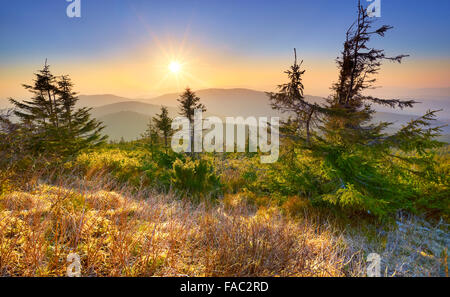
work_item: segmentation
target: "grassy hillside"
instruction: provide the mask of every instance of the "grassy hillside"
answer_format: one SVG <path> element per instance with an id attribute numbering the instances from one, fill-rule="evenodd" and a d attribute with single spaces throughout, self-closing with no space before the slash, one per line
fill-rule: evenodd
<path id="1" fill-rule="evenodd" d="M 155 182 L 174 178 L 175 171 L 151 154 L 139 142 L 107 146 L 81 155 L 76 159 L 62 166 L 66 170 L 55 175 L 34 171 L 34 178 L 19 189 L 0 194 L 0 276 L 61 276 L 66 274 L 68 253 L 77 253 L 81 259 L 83 276 L 364 276 L 366 272 L 366 258 L 369 253 L 378 252 L 383 258 L 383 274 L 387 276 L 432 276 L 445 275 L 446 255 L 443 251 L 449 243 L 448 227 L 445 223 L 433 224 L 414 216 L 398 216 L 394 225 L 379 225 L 366 218 L 341 217 L 329 209 L 313 207 L 308 199 L 296 196 L 281 200 L 252 193 L 251 158 L 227 159 L 228 165 L 219 156 L 214 162 L 221 181 L 230 191 L 218 200 L 203 199 L 196 201 L 178 191 L 177 183 L 166 191 L 157 191 L 151 185 Z M 241 189 L 234 194 L 232 188 Z"/>
<path id="2" fill-rule="evenodd" d="M 367 170 L 357 150 L 320 159 L 312 152 L 294 144 L 283 146 L 277 164 L 260 164 L 261 153 L 207 153 L 197 156 L 177 154 L 163 148 L 162 142 L 150 145 L 148 139 L 133 140 L 141 137 L 151 116 L 160 111 L 160 105 L 128 100 L 96 107 L 91 113 L 106 125 L 104 132 L 114 140 L 123 139 L 130 142 L 91 147 L 65 158 L 48 159 L 29 155 L 22 156 L 0 173 L 0 276 L 65 276 L 68 254 L 75 252 L 81 257 L 83 276 L 366 276 L 367 255 L 376 251 L 383 258 L 382 269 L 385 276 L 445 276 L 448 270 L 447 250 L 450 243 L 448 191 L 449 152 L 447 147 L 433 152 L 396 152 Z M 246 90 L 234 90 L 227 104 L 223 104 L 220 90 L 209 90 L 212 111 L 223 116 L 228 107 L 219 109 L 220 104 L 240 110 L 233 115 L 250 115 L 238 98 Z M 395 122 L 395 130 L 415 116 L 378 112 L 373 120 Z M 260 115 L 274 115 L 262 94 L 255 94 L 254 102 Z M 374 192 L 357 178 L 370 179 L 374 176 L 378 179 Z M 404 161 L 404 157 L 413 157 L 431 166 L 422 168 L 421 163 L 413 164 Z M 173 106 L 169 111 L 172 118 L 177 113 Z M 349 180 L 343 185 L 341 176 Z M 18 154 L 14 146 L 9 151 Z"/>
<path id="3" fill-rule="evenodd" d="M 104 186 L 81 192 L 76 188 L 41 185 L 30 192 L 14 192 L 0 200 L 1 207 L 0 236 L 3 240 L 0 249 L 2 276 L 63 276 L 68 266 L 64 260 L 70 252 L 76 252 L 82 259 L 82 275 L 95 276 L 310 276 L 343 276 L 347 274 L 358 275 L 364 273 L 354 260 L 356 267 L 343 264 L 343 259 L 350 260 L 351 253 L 346 249 L 342 237 L 325 228 L 319 230 L 308 222 L 298 223 L 284 219 L 278 215 L 263 211 L 255 212 L 243 205 L 231 209 L 224 205 L 213 207 L 194 205 L 177 200 L 170 195 L 158 195 L 147 192 L 140 192 L 133 195 L 104 190 Z M 37 219 L 41 220 L 39 224 L 32 222 Z"/>

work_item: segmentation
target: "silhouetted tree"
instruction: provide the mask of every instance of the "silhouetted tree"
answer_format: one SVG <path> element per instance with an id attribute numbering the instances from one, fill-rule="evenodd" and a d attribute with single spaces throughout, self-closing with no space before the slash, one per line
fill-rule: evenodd
<path id="1" fill-rule="evenodd" d="M 20 101 L 11 98 L 10 101 L 14 106 L 14 114 L 19 120 L 18 124 L 22 135 L 28 139 L 29 146 L 29 150 L 39 153 L 44 153 L 48 155 L 61 156 L 67 156 L 73 154 L 82 149 L 103 143 L 107 136 L 101 136 L 101 130 L 104 128 L 100 122 L 90 118 L 90 109 L 86 108 L 77 109 L 75 106 L 78 99 L 73 91 L 73 86 L 68 76 L 63 76 L 59 78 L 53 76 L 46 62 L 42 70 L 35 74 L 34 84 L 23 86 L 34 95 L 30 100 Z"/>
<path id="2" fill-rule="evenodd" d="M 184 92 L 178 100 L 180 104 L 180 108 L 181 110 L 180 115 L 183 115 L 188 118 L 191 123 L 193 123 L 194 117 L 194 113 L 196 109 L 200 109 L 204 112 L 206 111 L 206 107 L 202 104 L 200 103 L 200 99 L 190 88 L 186 88 L 185 92 Z"/>
<path id="3" fill-rule="evenodd" d="M 73 85 L 70 78 L 67 76 L 61 76 L 57 83 L 58 83 L 58 87 L 57 92 L 59 101 L 61 106 L 59 119 L 60 123 L 60 127 L 66 135 L 65 136 L 66 147 L 70 144 L 69 153 L 73 153 L 82 149 L 103 143 L 107 138 L 107 136 L 102 135 L 101 132 L 104 128 L 101 122 L 91 118 L 90 114 L 91 108 L 76 108 L 76 104 L 78 100 L 77 94 L 73 90 Z"/>
<path id="4" fill-rule="evenodd" d="M 194 155 L 194 118 L 195 110 L 201 110 L 204 112 L 206 111 L 206 107 L 200 103 L 200 98 L 188 87 L 178 100 L 180 104 L 180 111 L 181 109 L 180 115 L 184 116 L 189 119 L 191 132 L 190 134 L 191 142 L 190 140 L 191 148 L 191 154 Z"/>
<path id="5" fill-rule="evenodd" d="M 365 8 L 359 2 L 357 20 L 348 30 L 341 55 L 337 60 L 339 79 L 332 87 L 333 95 L 328 98 L 326 107 L 321 110 L 324 122 L 319 140 L 312 148 L 315 155 L 323 157 L 324 167 L 330 169 L 329 175 L 336 184 L 336 189 L 333 195 L 324 196 L 328 200 L 341 205 L 351 205 L 360 209 L 369 209 L 378 215 L 386 214 L 386 210 L 404 207 L 406 199 L 411 199 L 413 194 L 406 185 L 403 186 L 385 172 L 394 172 L 401 174 L 412 171 L 406 168 L 414 164 L 432 164 L 432 158 L 424 152 L 441 144 L 433 138 L 439 135 L 440 127 L 430 128 L 430 123 L 435 117 L 435 112 L 431 111 L 420 118 L 411 122 L 395 133 L 388 135 L 383 131 L 392 123 L 373 123 L 373 104 L 379 104 L 393 108 L 412 107 L 416 102 L 412 100 L 382 99 L 364 94 L 364 91 L 372 87 L 376 81 L 374 77 L 378 72 L 383 61 L 401 62 L 408 55 L 387 56 L 383 50 L 370 47 L 369 42 L 374 36 L 384 37 L 385 33 L 393 27 L 385 25 L 373 29 L 374 20 L 368 16 Z M 418 177 L 427 175 L 417 171 Z M 393 150 L 398 150 L 397 157 L 394 156 Z M 398 158 L 395 163 L 392 158 Z M 382 167 L 388 167 L 389 171 Z"/>
<path id="6" fill-rule="evenodd" d="M 156 117 L 153 117 L 153 123 L 154 121 L 156 127 L 162 135 L 162 136 L 164 140 L 164 144 L 166 153 L 167 153 L 168 145 L 168 141 L 169 137 L 173 135 L 171 124 L 172 126 L 172 119 L 169 117 L 168 112 L 168 108 L 163 106 L 161 108 L 161 114 L 157 114 Z"/>
<path id="7" fill-rule="evenodd" d="M 297 56 L 296 49 L 294 49 L 294 54 L 295 58 L 294 63 L 289 70 L 285 72 L 288 76 L 290 82 L 278 86 L 279 92 L 275 93 L 268 93 L 271 102 L 272 108 L 289 114 L 289 120 L 282 123 L 284 131 L 294 135 L 302 134 L 304 129 L 306 136 L 306 143 L 310 144 L 312 126 L 314 126 L 317 122 L 317 112 L 320 108 L 317 104 L 313 104 L 306 101 L 304 95 L 304 87 L 302 81 L 302 77 L 306 70 L 301 70 L 301 66 L 303 62 L 297 63 Z"/>
<path id="8" fill-rule="evenodd" d="M 322 172 L 320 179 L 325 178 L 321 192 L 315 198 L 355 210 L 366 211 L 381 217 L 394 210 L 405 208 L 413 209 L 411 201 L 420 200 L 421 193 L 411 189 L 411 184 L 440 184 L 439 175 L 432 172 L 434 161 L 431 149 L 442 145 L 435 138 L 440 133 L 440 127 L 431 127 L 431 121 L 435 119 L 435 111 L 429 111 L 423 116 L 410 122 L 398 131 L 389 135 L 384 132 L 391 122 L 373 123 L 374 103 L 395 108 L 413 107 L 414 100 L 384 99 L 371 96 L 364 93 L 373 86 L 376 81 L 375 77 L 384 61 L 400 62 L 408 55 L 387 56 L 383 50 L 370 47 L 369 42 L 375 36 L 383 37 L 392 27 L 385 25 L 373 30 L 374 19 L 369 18 L 364 7 L 359 2 L 357 20 L 348 30 L 341 55 L 337 60 L 339 75 L 338 81 L 332 86 L 333 93 L 327 100 L 325 105 L 312 104 L 304 100 L 301 77 L 304 72 L 296 61 L 288 72 L 290 82 L 279 87 L 280 93 L 269 93 L 273 108 L 292 113 L 298 118 L 287 122 L 291 127 L 301 121 L 308 122 L 309 114 L 320 120 L 317 133 L 307 133 L 306 139 L 299 141 L 309 144 L 301 151 L 302 157 L 314 159 L 319 168 L 314 169 Z M 405 176 L 414 175 L 413 182 L 405 182 Z M 310 141 L 313 134 L 315 141 Z M 288 166 L 293 166 L 291 161 Z"/>
<path id="9" fill-rule="evenodd" d="M 385 128 L 385 122 L 378 125 L 369 125 L 374 113 L 371 103 L 379 104 L 395 108 L 412 107 L 415 102 L 411 100 L 387 99 L 376 98 L 362 93 L 372 87 L 376 81 L 374 77 L 378 72 L 382 62 L 386 60 L 400 63 L 407 55 L 400 55 L 392 57 L 387 56 L 383 50 L 370 47 L 368 43 L 374 35 L 384 37 L 385 33 L 394 27 L 385 25 L 373 30 L 374 20 L 368 16 L 365 8 L 359 2 L 357 21 L 348 29 L 341 56 L 336 60 L 339 71 L 339 78 L 332 88 L 334 93 L 328 100 L 328 108 L 336 115 L 328 117 L 324 131 L 327 137 L 336 141 L 357 143 L 367 143 L 380 136 L 379 132 Z"/>

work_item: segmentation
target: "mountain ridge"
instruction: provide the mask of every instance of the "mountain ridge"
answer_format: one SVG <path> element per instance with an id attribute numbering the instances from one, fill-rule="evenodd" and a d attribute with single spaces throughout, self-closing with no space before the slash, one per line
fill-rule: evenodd
<path id="1" fill-rule="evenodd" d="M 104 132 L 114 140 L 119 140 L 122 136 L 126 140 L 134 139 L 144 132 L 150 118 L 159 113 L 162 105 L 167 106 L 169 110 L 169 116 L 173 118 L 179 115 L 178 104 L 179 93 L 174 92 L 148 99 L 134 99 L 110 94 L 88 95 L 79 95 L 78 107 L 90 107 L 92 116 L 104 122 L 107 127 Z M 209 88 L 194 91 L 200 97 L 202 103 L 206 105 L 207 111 L 203 117 L 214 115 L 223 118 L 229 116 L 235 117 L 240 116 L 247 117 L 251 116 L 260 117 L 264 116 L 269 117 L 277 116 L 282 117 L 287 116 L 271 108 L 268 96 L 265 92 L 243 88 Z M 390 127 L 389 132 L 399 128 L 413 117 L 417 119 L 418 115 L 378 108 L 374 120 L 375 122 L 386 121 L 395 123 Z M 438 113 L 440 119 L 433 124 L 439 126 L 450 124 L 450 119 L 445 118 L 446 111 Z M 305 95 L 307 100 L 314 103 L 324 103 L 325 98 L 317 96 Z M 450 134 L 450 128 L 446 127 L 443 134 Z"/>

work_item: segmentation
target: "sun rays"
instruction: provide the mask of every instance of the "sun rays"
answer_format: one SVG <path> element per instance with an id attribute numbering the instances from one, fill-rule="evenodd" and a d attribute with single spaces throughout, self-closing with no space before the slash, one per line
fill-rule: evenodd
<path id="1" fill-rule="evenodd" d="M 145 27 L 152 44 L 152 50 L 157 58 L 152 61 L 152 69 L 148 71 L 154 71 L 159 74 L 160 79 L 152 83 L 155 90 L 167 87 L 166 86 L 175 84 L 177 91 L 180 91 L 186 87 L 195 84 L 203 87 L 207 87 L 207 84 L 202 80 L 194 75 L 195 69 L 199 57 L 194 58 L 195 54 L 193 48 L 188 46 L 189 42 L 190 24 L 186 25 L 182 38 L 174 38 L 173 36 L 162 38 L 154 32 L 143 18 L 136 13 L 138 18 L 143 26 Z"/>
<path id="2" fill-rule="evenodd" d="M 180 63 L 176 61 L 172 61 L 169 65 L 169 69 L 172 73 L 177 74 L 179 73 L 181 69 L 181 65 Z"/>

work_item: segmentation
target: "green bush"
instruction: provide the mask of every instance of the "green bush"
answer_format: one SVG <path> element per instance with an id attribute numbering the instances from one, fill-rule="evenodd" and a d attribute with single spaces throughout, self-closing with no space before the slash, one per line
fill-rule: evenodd
<path id="1" fill-rule="evenodd" d="M 215 198 L 220 192 L 221 185 L 219 178 L 214 172 L 214 168 L 208 161 L 200 159 L 201 160 L 193 160 L 189 158 L 185 161 L 178 159 L 173 163 L 172 182 L 175 189 L 194 198 Z"/>

